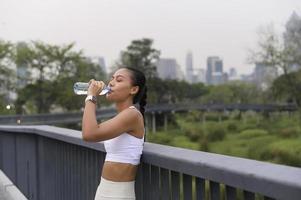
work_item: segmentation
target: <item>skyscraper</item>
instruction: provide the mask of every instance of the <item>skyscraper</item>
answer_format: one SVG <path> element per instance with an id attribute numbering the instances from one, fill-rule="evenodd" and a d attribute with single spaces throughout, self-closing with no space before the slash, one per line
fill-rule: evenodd
<path id="1" fill-rule="evenodd" d="M 179 80 L 183 79 L 183 76 L 181 72 L 180 68 L 175 59 L 169 58 L 160 58 L 156 64 L 157 68 L 157 71 L 160 78 L 165 79 L 175 79 Z"/>
<path id="2" fill-rule="evenodd" d="M 286 30 L 284 34 L 284 45 L 289 48 L 292 53 L 291 54 L 293 55 L 292 58 L 296 59 L 294 63 L 290 64 L 288 70 L 290 72 L 299 70 L 301 67 L 300 62 L 297 61 L 298 57 L 300 57 L 301 55 L 301 43 L 300 45 L 301 37 L 300 31 L 301 27 L 301 17 L 295 12 L 294 11 L 290 18 L 287 22 L 285 26 L 286 28 Z"/>
<path id="3" fill-rule="evenodd" d="M 192 83 L 193 81 L 193 56 L 191 51 L 189 51 L 186 56 L 186 78 L 187 82 Z"/>
<path id="4" fill-rule="evenodd" d="M 106 74 L 107 74 L 107 72 L 104 58 L 99 56 L 93 56 L 95 57 L 90 57 L 91 61 L 92 62 L 99 65 L 102 71 Z"/>
<path id="5" fill-rule="evenodd" d="M 269 87 L 272 83 L 274 79 L 278 77 L 277 69 L 272 67 L 268 67 L 261 63 L 257 63 L 256 62 L 255 67 L 253 74 L 253 80 L 255 84 L 263 88 L 264 90 L 264 87 Z"/>
<path id="6" fill-rule="evenodd" d="M 223 62 L 219 57 L 215 56 L 211 56 L 207 58 L 207 65 L 206 78 L 207 84 L 214 84 L 214 85 L 223 83 L 224 81 L 223 66 Z"/>

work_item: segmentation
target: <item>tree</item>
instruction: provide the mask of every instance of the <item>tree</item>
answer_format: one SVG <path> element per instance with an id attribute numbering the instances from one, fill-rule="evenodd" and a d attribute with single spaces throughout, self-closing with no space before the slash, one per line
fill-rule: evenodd
<path id="1" fill-rule="evenodd" d="M 15 75 L 13 71 L 10 67 L 12 64 L 11 59 L 12 49 L 12 45 L 11 43 L 0 40 L 0 82 L 1 84 L 0 89 L 3 90 L 8 91 L 14 88 L 12 83 L 14 82 L 14 75 Z"/>
<path id="2" fill-rule="evenodd" d="M 22 112 L 22 106 L 27 105 L 34 105 L 33 110 L 39 113 L 49 112 L 52 108 L 59 107 L 64 110 L 79 110 L 82 106 L 83 98 L 75 96 L 73 92 L 73 84 L 78 81 L 84 81 L 86 82 L 93 78 L 100 80 L 102 80 L 105 76 L 104 72 L 102 72 L 100 66 L 94 64 L 85 57 L 81 51 L 78 52 L 73 50 L 74 44 L 70 44 L 61 46 L 56 45 L 52 45 L 34 41 L 30 43 L 25 43 L 16 46 L 15 62 L 19 65 L 26 64 L 36 76 L 32 76 L 31 83 L 18 90 L 17 108 L 18 112 Z"/>
<path id="3" fill-rule="evenodd" d="M 8 113 L 6 106 L 7 104 L 11 103 L 9 97 L 9 92 L 13 91 L 15 89 L 14 85 L 15 79 L 15 74 L 11 67 L 13 65 L 11 57 L 12 55 L 12 44 L 8 42 L 1 40 L 0 41 L 0 113 Z"/>
<path id="4" fill-rule="evenodd" d="M 282 73 L 284 78 L 280 79 L 287 85 L 286 89 L 287 95 L 291 97 L 293 102 L 297 104 L 300 108 L 301 102 L 301 97 L 299 87 L 295 79 L 289 74 L 292 73 L 292 66 L 301 66 L 301 60 L 300 62 L 301 54 L 301 44 L 300 40 L 301 36 L 301 19 L 294 17 L 295 21 L 293 29 L 291 26 L 287 26 L 283 37 L 279 37 L 275 32 L 272 27 L 268 27 L 265 31 L 261 33 L 261 38 L 258 43 L 259 49 L 257 52 L 252 52 L 251 61 L 254 63 L 261 63 L 267 67 L 271 67 L 275 68 Z"/>
<path id="5" fill-rule="evenodd" d="M 157 77 L 157 72 L 155 63 L 156 63 L 159 58 L 160 54 L 160 51 L 156 50 L 157 49 L 152 48 L 153 40 L 146 38 L 144 38 L 140 40 L 133 40 L 129 46 L 128 46 L 126 51 L 122 51 L 121 54 L 121 58 L 120 63 L 116 64 L 121 67 L 123 66 L 132 67 L 140 70 L 144 72 L 147 78 L 148 79 L 152 78 Z"/>
<path id="6" fill-rule="evenodd" d="M 244 83 L 239 81 L 237 82 L 231 82 L 226 84 L 220 85 L 215 85 L 209 86 L 208 91 L 210 91 L 201 98 L 201 99 L 203 103 L 208 103 L 227 104 L 240 103 L 244 104 L 253 103 L 263 103 L 264 99 L 263 96 L 263 92 L 257 88 L 255 84 Z"/>

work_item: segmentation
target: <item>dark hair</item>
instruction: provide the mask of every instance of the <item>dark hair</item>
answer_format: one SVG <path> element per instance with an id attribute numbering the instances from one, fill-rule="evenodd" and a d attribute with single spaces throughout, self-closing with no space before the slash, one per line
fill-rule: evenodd
<path id="1" fill-rule="evenodd" d="M 139 90 L 137 94 L 135 95 L 133 100 L 133 104 L 135 104 L 139 103 L 139 109 L 143 116 L 144 119 L 145 105 L 148 103 L 146 102 L 147 96 L 147 92 L 146 79 L 144 73 L 137 69 L 129 67 L 125 67 L 123 68 L 127 69 L 131 72 L 132 76 L 133 86 L 139 86 Z M 145 124 L 145 119 L 144 122 Z"/>

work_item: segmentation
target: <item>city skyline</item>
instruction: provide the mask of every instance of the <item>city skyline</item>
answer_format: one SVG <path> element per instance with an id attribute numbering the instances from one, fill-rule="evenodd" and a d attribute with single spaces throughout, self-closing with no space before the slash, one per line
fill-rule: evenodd
<path id="1" fill-rule="evenodd" d="M 21 2 L 14 0 L 0 0 L 0 39 L 12 41 L 12 42 L 38 40 L 53 44 L 63 44 L 75 42 L 77 50 L 83 49 L 85 56 L 100 56 L 105 58 L 107 67 L 111 66 L 119 57 L 120 51 L 125 50 L 133 39 L 150 38 L 154 40 L 153 47 L 161 51 L 161 58 L 175 58 L 181 67 L 181 71 L 185 72 L 185 58 L 188 51 L 193 52 L 193 69 L 206 69 L 206 59 L 210 56 L 218 56 L 223 60 L 225 72 L 232 68 L 236 68 L 239 74 L 251 74 L 255 66 L 246 63 L 248 50 L 256 47 L 258 37 L 257 32 L 260 27 L 264 27 L 272 23 L 279 35 L 283 32 L 285 24 L 294 11 L 300 15 L 301 11 L 301 2 L 296 0 L 280 0 L 276 2 L 271 0 L 257 1 L 237 1 L 233 0 L 225 2 L 217 0 L 200 2 L 195 0 L 181 1 L 177 0 L 172 2 L 155 0 L 150 2 L 134 0 L 114 1 L 100 1 L 92 0 L 88 3 L 82 0 L 74 2 L 70 0 L 44 0 L 43 2 L 36 0 Z"/>

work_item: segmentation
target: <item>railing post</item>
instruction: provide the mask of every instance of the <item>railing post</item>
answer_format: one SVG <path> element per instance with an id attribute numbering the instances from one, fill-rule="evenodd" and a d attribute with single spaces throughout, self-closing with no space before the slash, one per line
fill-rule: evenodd
<path id="1" fill-rule="evenodd" d="M 167 119 L 167 113 L 163 113 L 164 117 L 164 130 L 167 131 L 168 120 Z"/>
<path id="2" fill-rule="evenodd" d="M 152 132 L 155 133 L 156 131 L 156 119 L 155 112 L 152 112 Z"/>

